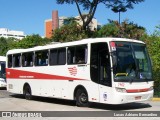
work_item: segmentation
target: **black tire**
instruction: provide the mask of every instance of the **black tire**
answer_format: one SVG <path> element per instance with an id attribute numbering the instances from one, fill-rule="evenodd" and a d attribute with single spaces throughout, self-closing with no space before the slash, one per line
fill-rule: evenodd
<path id="1" fill-rule="evenodd" d="M 26 85 L 24 88 L 24 95 L 26 100 L 31 100 L 32 98 L 32 94 L 31 89 L 29 85 Z"/>
<path id="2" fill-rule="evenodd" d="M 85 90 L 81 88 L 82 89 L 78 89 L 76 93 L 76 97 L 75 95 L 76 99 L 76 105 L 80 107 L 88 107 L 89 106 L 88 97 L 86 90 Z"/>

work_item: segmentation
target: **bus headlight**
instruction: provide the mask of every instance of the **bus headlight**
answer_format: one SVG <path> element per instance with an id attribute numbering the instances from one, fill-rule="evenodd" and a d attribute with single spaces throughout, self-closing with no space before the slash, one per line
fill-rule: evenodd
<path id="1" fill-rule="evenodd" d="M 148 91 L 152 91 L 153 90 L 153 86 L 151 87 L 150 87 Z"/>
<path id="2" fill-rule="evenodd" d="M 124 88 L 115 88 L 117 92 L 126 93 L 126 89 Z"/>

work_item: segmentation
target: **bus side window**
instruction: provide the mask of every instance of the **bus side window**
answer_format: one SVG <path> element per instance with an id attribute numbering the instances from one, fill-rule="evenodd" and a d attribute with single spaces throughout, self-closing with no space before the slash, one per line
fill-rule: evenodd
<path id="1" fill-rule="evenodd" d="M 22 66 L 25 67 L 29 67 L 33 66 L 33 52 L 29 52 L 27 53 L 23 53 L 22 56 Z"/>
<path id="2" fill-rule="evenodd" d="M 12 66 L 12 55 L 8 55 L 8 68 L 11 68 Z"/>
<path id="3" fill-rule="evenodd" d="M 42 50 L 44 51 L 39 51 L 35 52 L 35 66 L 47 66 L 48 64 L 48 50 Z"/>
<path id="4" fill-rule="evenodd" d="M 85 64 L 87 62 L 86 57 L 88 57 L 84 54 L 86 54 L 86 46 L 82 45 L 84 46 L 80 46 L 76 47 L 76 63 L 79 64 Z"/>
<path id="5" fill-rule="evenodd" d="M 66 48 L 59 48 L 57 49 L 51 49 L 50 52 L 50 65 L 65 65 L 66 63 Z"/>
<path id="6" fill-rule="evenodd" d="M 65 65 L 66 63 L 66 48 L 60 48 L 62 49 L 58 49 L 58 65 Z"/>
<path id="7" fill-rule="evenodd" d="M 57 49 L 53 49 L 51 50 L 50 51 L 50 65 L 57 65 L 57 51 L 58 53 Z"/>
<path id="8" fill-rule="evenodd" d="M 20 67 L 21 65 L 21 54 L 14 54 L 13 57 L 13 67 Z"/>
<path id="9" fill-rule="evenodd" d="M 69 47 L 68 49 L 68 53 L 67 57 L 68 55 L 68 61 L 67 59 L 68 64 L 75 64 L 75 48 L 73 47 Z"/>
<path id="10" fill-rule="evenodd" d="M 79 45 L 81 46 L 69 47 L 68 50 L 67 54 L 68 58 L 68 61 L 67 59 L 68 64 L 83 64 L 87 63 L 87 59 L 88 53 L 87 55 L 88 50 L 87 49 L 87 45 Z"/>

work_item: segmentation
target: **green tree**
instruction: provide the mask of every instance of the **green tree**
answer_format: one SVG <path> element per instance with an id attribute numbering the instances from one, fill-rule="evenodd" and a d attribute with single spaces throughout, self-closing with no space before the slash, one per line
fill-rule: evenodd
<path id="1" fill-rule="evenodd" d="M 17 42 L 15 48 L 29 48 L 37 46 L 42 46 L 52 41 L 46 38 L 43 38 L 37 34 L 35 34 L 33 35 L 27 36 L 21 40 Z"/>
<path id="2" fill-rule="evenodd" d="M 160 97 L 160 48 L 159 50 L 160 46 L 160 25 L 158 26 L 157 26 L 154 32 L 153 33 L 153 34 L 146 36 L 144 42 L 146 43 L 150 56 L 152 61 L 153 77 L 155 81 L 154 89 L 155 89 L 154 91 L 155 95 Z"/>
<path id="3" fill-rule="evenodd" d="M 118 26 L 113 22 L 111 22 L 107 24 L 102 27 L 98 32 L 98 37 L 118 37 L 119 30 L 120 30 Z"/>
<path id="4" fill-rule="evenodd" d="M 153 76 L 156 82 L 158 82 L 160 85 L 160 48 L 159 50 L 160 46 L 160 26 L 157 26 L 156 29 L 153 34 L 149 36 L 145 39 L 145 43 L 147 44 L 148 50 L 152 60 L 153 66 L 153 74 L 154 74 Z"/>
<path id="5" fill-rule="evenodd" d="M 83 30 L 81 28 L 76 22 L 72 22 L 70 23 L 65 25 L 58 29 L 57 29 L 53 32 L 52 41 L 57 42 L 66 42 L 78 40 L 85 38 L 87 38 L 87 36 Z"/>
<path id="6" fill-rule="evenodd" d="M 41 36 L 37 35 L 32 35 L 28 36 L 22 39 L 23 40 L 18 40 L 14 38 L 0 38 L 0 55 L 6 55 L 7 51 L 13 49 L 25 48 L 29 48 L 37 46 L 42 46 L 47 44 L 51 42 L 51 40 L 47 38 L 42 38 Z"/>
<path id="7" fill-rule="evenodd" d="M 8 50 L 14 48 L 15 44 L 15 39 L 13 38 L 7 38 L 1 37 L 0 40 L 0 55 L 5 56 Z"/>
<path id="8" fill-rule="evenodd" d="M 1 37 L 0 40 L 0 55 L 5 55 L 5 53 L 7 49 L 7 42 L 6 38 Z"/>
<path id="9" fill-rule="evenodd" d="M 138 39 L 138 40 L 142 38 L 140 37 L 144 37 L 142 36 L 146 34 L 146 29 L 143 27 L 136 24 L 132 22 L 130 22 L 127 20 L 126 20 L 120 24 L 120 36 L 123 37 L 127 38 Z"/>
<path id="10" fill-rule="evenodd" d="M 103 26 L 98 32 L 99 37 L 121 37 L 126 38 L 137 39 L 139 39 L 137 40 L 142 39 L 143 36 L 146 35 L 146 31 L 144 27 L 138 25 L 133 23 L 134 22 L 129 22 L 128 20 L 124 20 L 120 25 L 119 22 L 115 21 L 109 20 L 109 23 Z"/>
<path id="11" fill-rule="evenodd" d="M 133 4 L 137 4 L 144 1 L 145 0 L 56 0 L 57 2 L 57 4 L 76 4 L 76 6 L 78 10 L 80 16 L 83 22 L 83 30 L 86 30 L 87 28 L 87 27 L 91 21 L 94 16 L 95 12 L 97 8 L 98 4 L 102 3 L 103 4 L 107 7 L 112 9 L 115 13 L 116 10 L 125 9 L 125 11 L 128 9 L 133 9 Z M 88 10 L 88 13 L 84 15 L 83 13 L 82 15 L 82 12 L 80 8 L 80 4 L 82 6 L 84 10 Z"/>

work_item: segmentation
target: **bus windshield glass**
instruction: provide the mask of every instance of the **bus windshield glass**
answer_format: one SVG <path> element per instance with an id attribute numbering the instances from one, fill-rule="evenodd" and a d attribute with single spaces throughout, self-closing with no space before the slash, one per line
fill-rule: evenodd
<path id="1" fill-rule="evenodd" d="M 113 49 L 111 44 L 112 52 L 112 58 L 116 59 L 116 65 L 115 63 L 113 67 L 114 79 L 115 81 L 120 82 L 126 81 L 131 82 L 136 82 L 151 81 L 152 79 L 151 64 L 146 48 L 145 44 L 138 43 L 124 42 L 112 42 L 114 48 Z"/>

